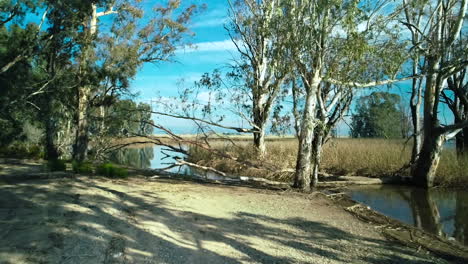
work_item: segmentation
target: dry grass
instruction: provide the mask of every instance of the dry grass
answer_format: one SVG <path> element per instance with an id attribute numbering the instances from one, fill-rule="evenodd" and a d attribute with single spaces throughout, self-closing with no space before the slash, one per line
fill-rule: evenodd
<path id="1" fill-rule="evenodd" d="M 411 142 L 405 144 L 403 140 L 369 139 L 331 139 L 324 147 L 321 167 L 323 172 L 339 175 L 355 175 L 375 177 L 380 177 L 394 174 L 407 164 L 410 158 L 411 148 Z M 250 142 L 242 141 L 236 142 L 237 147 L 225 142 L 214 142 L 212 145 L 244 160 L 259 163 L 272 164 L 282 169 L 290 169 L 295 167 L 298 145 L 296 139 L 267 140 L 267 154 L 265 158 L 259 159 L 253 150 Z M 214 154 L 192 147 L 191 152 L 193 157 L 192 161 L 212 166 L 224 172 L 240 175 L 259 177 L 264 177 L 277 180 L 291 180 L 292 173 L 274 173 L 263 170 L 253 169 L 230 160 L 217 158 Z M 468 185 L 468 158 L 464 160 L 458 160 L 454 150 L 444 150 L 438 171 L 436 180 L 437 184 L 445 186 L 453 186 Z M 403 171 L 402 174 L 408 174 L 408 171 Z"/>

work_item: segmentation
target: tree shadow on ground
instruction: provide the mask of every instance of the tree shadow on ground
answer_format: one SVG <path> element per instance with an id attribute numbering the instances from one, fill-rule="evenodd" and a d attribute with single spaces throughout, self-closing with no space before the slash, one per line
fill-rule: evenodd
<path id="1" fill-rule="evenodd" d="M 324 223 L 312 221 L 298 217 L 280 219 L 263 215 L 244 212 L 238 212 L 228 217 L 220 217 L 192 211 L 188 208 L 172 204 L 158 195 L 158 191 L 128 191 L 124 184 L 99 184 L 99 181 L 83 178 L 51 180 L 30 181 L 13 185 L 0 186 L 0 263 L 220 263 L 236 263 L 249 262 L 272 263 L 313 263 L 315 259 L 346 263 L 433 263 L 426 259 L 414 256 L 414 251 L 397 246 L 384 240 L 368 238 L 354 235 Z M 377 248 L 381 254 L 357 254 L 358 258 L 350 258 L 350 250 L 368 250 Z M 353 245 L 344 249 L 343 244 Z"/>

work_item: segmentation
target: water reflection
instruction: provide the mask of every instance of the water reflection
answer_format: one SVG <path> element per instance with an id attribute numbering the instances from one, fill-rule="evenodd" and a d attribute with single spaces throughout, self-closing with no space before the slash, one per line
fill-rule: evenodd
<path id="1" fill-rule="evenodd" d="M 154 145 L 156 146 L 151 146 L 127 148 L 116 151 L 110 155 L 110 160 L 118 164 L 129 166 L 140 169 L 162 169 L 168 167 L 176 162 L 175 158 L 184 158 L 184 154 L 173 152 L 162 146 Z M 239 181 L 239 178 L 235 177 L 224 177 L 211 172 L 200 170 L 183 165 L 171 168 L 165 171 L 178 174 L 185 175 L 195 178 L 224 181 Z"/>
<path id="2" fill-rule="evenodd" d="M 110 154 L 110 160 L 118 164 L 129 166 L 141 169 L 146 169 L 151 168 L 151 162 L 154 158 L 154 151 L 152 146 L 148 147 L 136 148 L 129 148 L 121 149 Z"/>
<path id="3" fill-rule="evenodd" d="M 427 190 L 415 188 L 398 186 L 383 186 L 375 187 L 363 186 L 361 187 L 352 187 L 349 193 L 354 200 L 363 203 L 384 214 L 420 228 L 437 235 L 447 238 L 453 238 L 462 243 L 468 246 L 468 191 L 464 190 Z"/>

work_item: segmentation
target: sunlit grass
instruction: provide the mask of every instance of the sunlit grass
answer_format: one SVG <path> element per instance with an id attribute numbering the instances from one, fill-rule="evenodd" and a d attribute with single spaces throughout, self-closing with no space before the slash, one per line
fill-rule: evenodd
<path id="1" fill-rule="evenodd" d="M 341 175 L 354 175 L 374 177 L 381 177 L 398 173 L 409 176 L 409 170 L 400 170 L 409 163 L 411 152 L 411 143 L 403 140 L 375 139 L 331 139 L 324 147 L 321 166 L 322 171 L 330 174 Z M 295 167 L 298 148 L 297 140 L 293 139 L 267 141 L 267 155 L 262 159 L 258 158 L 249 141 L 236 142 L 237 147 L 227 142 L 213 142 L 212 146 L 222 150 L 245 161 L 254 162 L 260 164 L 271 164 L 281 169 L 291 169 Z M 221 159 L 212 153 L 193 147 L 190 151 L 192 155 L 192 161 L 215 167 L 220 170 L 229 173 L 246 176 L 261 177 L 287 181 L 291 180 L 292 173 L 274 173 L 264 170 L 252 169 L 248 167 L 227 159 Z M 457 159 L 455 151 L 447 148 L 443 153 L 437 173 L 436 184 L 446 186 L 468 185 L 468 158 L 461 160 Z"/>

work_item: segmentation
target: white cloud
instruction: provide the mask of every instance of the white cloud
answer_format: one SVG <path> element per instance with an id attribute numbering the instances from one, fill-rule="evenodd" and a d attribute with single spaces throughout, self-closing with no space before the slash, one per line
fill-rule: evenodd
<path id="1" fill-rule="evenodd" d="M 228 18 L 214 18 L 212 19 L 208 19 L 194 23 L 191 27 L 194 28 L 210 27 L 214 27 L 223 25 L 228 22 Z"/>
<path id="2" fill-rule="evenodd" d="M 199 100 L 201 103 L 205 103 L 209 102 L 212 96 L 210 92 L 206 91 L 202 92 L 197 95 L 198 102 Z"/>
<path id="3" fill-rule="evenodd" d="M 196 43 L 191 46 L 177 50 L 179 51 L 176 52 L 181 53 L 201 52 L 205 52 L 226 51 L 235 51 L 236 47 L 232 40 L 229 39 L 221 41 L 205 42 Z"/>

